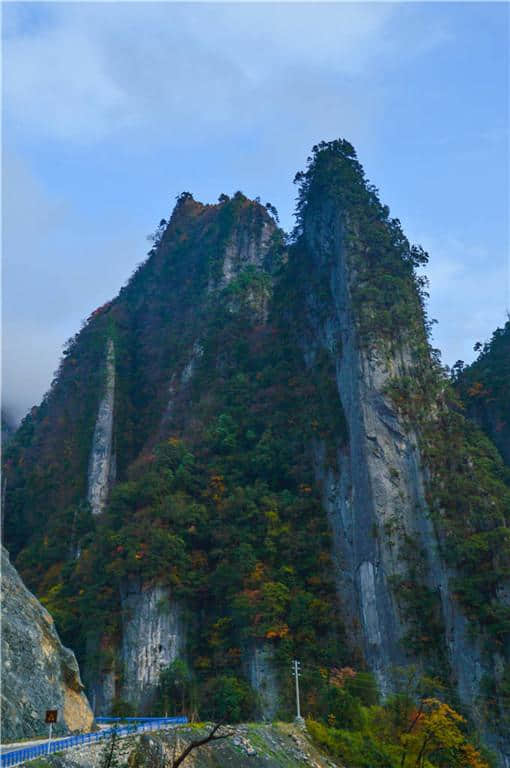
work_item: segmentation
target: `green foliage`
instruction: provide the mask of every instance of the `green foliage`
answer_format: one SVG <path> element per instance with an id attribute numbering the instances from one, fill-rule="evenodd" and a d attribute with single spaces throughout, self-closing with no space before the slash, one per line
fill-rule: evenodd
<path id="1" fill-rule="evenodd" d="M 232 712 L 255 712 L 254 694 L 241 684 L 249 648 L 260 641 L 272 646 L 278 670 L 286 670 L 294 655 L 316 668 L 343 662 L 346 655 L 333 578 L 330 535 L 313 475 L 309 444 L 314 438 L 329 446 L 331 458 L 345 436 L 345 424 L 336 393 L 334 356 L 322 352 L 307 371 L 290 318 L 284 311 L 286 286 L 284 278 L 271 278 L 267 271 L 238 265 L 236 276 L 225 286 L 221 280 L 224 245 L 236 227 L 260 227 L 268 215 L 238 194 L 222 203 L 216 216 L 187 196 L 181 200 L 163 238 L 143 269 L 137 272 L 111 309 L 116 321 L 104 326 L 115 342 L 117 375 L 115 420 L 118 478 L 105 512 L 97 520 L 77 506 L 55 509 L 59 535 L 41 528 L 17 560 L 56 617 L 64 641 L 73 647 L 90 674 L 114 666 L 121 628 L 120 586 L 130 579 L 169 586 L 173 598 L 186 604 L 190 643 L 187 654 L 191 664 L 188 683 L 179 685 L 173 665 L 164 675 L 157 705 L 164 711 L 175 706 L 192 714 L 198 706 L 201 716 L 212 700 L 211 716 L 228 706 Z M 178 373 L 171 411 L 162 428 L 157 421 L 165 409 L 171 371 Z M 281 266 L 282 239 L 274 236 L 267 269 Z M 74 518 L 80 558 L 75 561 L 69 547 L 69 532 Z M 191 349 L 195 350 L 191 378 L 182 384 Z M 150 327 L 146 327 L 144 304 L 150 300 Z M 200 294 L 214 285 L 211 301 Z M 207 257 L 197 258 L 197 239 Z M 139 313 L 128 311 L 128 306 L 140 306 Z M 35 499 L 43 487 L 35 483 Z M 198 698 L 196 690 L 212 692 Z M 291 691 L 286 706 L 292 707 Z"/>
<path id="2" fill-rule="evenodd" d="M 364 768 L 487 768 L 494 763 L 475 747 L 466 732 L 464 718 L 443 701 L 433 698 L 422 698 L 418 701 L 400 696 L 389 699 L 384 705 L 362 706 L 358 699 L 356 717 L 352 717 L 353 705 L 347 715 L 341 710 L 329 715 L 326 722 L 310 718 L 307 721 L 307 728 L 314 741 L 333 756 L 348 765 Z"/>
<path id="3" fill-rule="evenodd" d="M 287 255 L 284 234 L 274 228 L 264 265 L 228 264 L 235 274 L 226 281 L 226 246 L 247 235 L 254 239 L 274 224 L 267 212 L 240 193 L 221 197 L 219 206 L 204 206 L 183 192 L 168 226 L 161 222 L 152 251 L 114 301 L 95 311 L 77 336 L 68 343 L 55 383 L 39 408 L 31 411 L 6 452 L 6 539 L 26 580 L 52 611 L 64 640 L 91 671 L 112 668 L 121 632 L 120 588 L 128 581 L 169 586 L 172 598 L 186 604 L 190 669 L 177 662 L 163 674 L 158 706 L 176 706 L 213 717 L 245 718 L 256 709 L 253 693 L 242 680 L 250 647 L 263 642 L 272 649 L 284 692 L 283 715 L 291 711 L 293 691 L 288 672 L 291 657 L 303 660 L 303 693 L 307 710 L 318 718 L 332 717 L 338 727 L 321 735 L 361 764 L 392 765 L 393 752 L 381 746 L 371 724 L 380 716 L 388 730 L 409 713 L 411 699 L 399 698 L 381 709 L 373 683 L 360 672 L 341 686 L 316 684 L 320 671 L 348 661 L 335 589 L 330 533 L 314 475 L 313 447 L 334 468 L 350 437 L 339 398 L 336 366 L 342 351 L 339 331 L 331 332 L 331 311 L 337 301 L 331 271 L 334 249 L 316 248 L 308 224 L 316 213 L 332 237 L 341 232 L 350 278 L 346 288 L 356 334 L 363 351 L 394 371 L 395 350 L 404 351 L 407 369 L 392 380 L 386 394 L 419 437 L 420 454 L 428 476 L 427 499 L 445 560 L 456 575 L 455 595 L 492 650 L 504 648 L 510 629 L 510 614 L 498 598 L 498 588 L 510 574 L 508 475 L 493 447 L 466 419 L 426 340 L 430 325 L 425 316 L 426 280 L 417 274 L 428 258 L 420 247 L 411 246 L 365 176 L 349 142 L 336 141 L 315 146 L 306 171 L 299 175 L 296 238 Z M 86 504 L 86 467 L 104 380 L 105 343 L 110 337 L 116 349 L 115 446 L 118 480 L 103 516 L 94 520 Z M 438 596 L 428 587 L 421 554 L 408 541 L 406 577 L 394 584 L 410 629 L 407 641 L 410 651 L 442 663 L 444 655 L 435 638 L 442 635 Z M 502 402 L 507 368 L 500 334 L 482 354 L 477 376 L 493 378 L 492 352 L 497 349 L 495 391 Z"/>
<path id="4" fill-rule="evenodd" d="M 180 659 L 176 659 L 168 666 L 161 671 L 158 689 L 158 703 L 157 707 L 163 715 L 167 715 L 171 713 L 180 713 L 185 714 L 192 718 L 197 704 L 197 692 L 195 679 L 192 671 L 188 666 L 186 662 Z"/>
<path id="5" fill-rule="evenodd" d="M 495 443 L 507 465 L 510 464 L 510 321 L 509 319 L 503 328 L 496 329 L 490 341 L 484 345 L 478 344 L 479 356 L 473 364 L 466 367 L 462 361 L 458 361 L 452 369 L 452 379 L 469 416 L 478 424 Z"/>
<path id="6" fill-rule="evenodd" d="M 405 537 L 401 543 L 401 555 L 407 564 L 407 572 L 405 576 L 393 577 L 390 581 L 408 628 L 404 641 L 413 658 L 418 657 L 428 660 L 429 665 L 446 676 L 447 670 L 446 650 L 444 644 L 444 628 L 442 616 L 441 601 L 438 591 L 427 586 L 427 562 L 425 553 L 411 537 Z"/>
<path id="7" fill-rule="evenodd" d="M 208 681 L 204 688 L 202 710 L 209 719 L 234 723 L 248 720 L 253 716 L 255 708 L 255 695 L 246 681 L 234 675 L 221 675 Z"/>
<path id="8" fill-rule="evenodd" d="M 427 264 L 428 256 L 420 246 L 410 245 L 402 230 L 399 220 L 389 216 L 389 208 L 380 202 L 377 189 L 367 181 L 354 149 L 349 142 L 339 139 L 314 146 L 305 172 L 298 173 L 294 180 L 299 186 L 294 239 L 307 238 L 306 225 L 311 216 L 333 204 L 339 213 L 352 277 L 350 288 L 361 343 L 371 348 L 384 349 L 406 340 L 416 349 L 424 346 L 430 325 L 426 320 L 427 279 L 417 274 L 417 270 Z"/>
<path id="9" fill-rule="evenodd" d="M 99 768 L 119 768 L 123 765 L 126 765 L 120 759 L 118 754 L 119 740 L 118 732 L 116 726 L 114 726 L 111 735 L 104 745 L 99 758 Z M 124 711 L 121 716 L 125 715 Z"/>
<path id="10" fill-rule="evenodd" d="M 137 716 L 134 707 L 128 702 L 124 700 L 118 698 L 113 701 L 110 713 L 112 717 L 119 717 L 124 718 Z"/>
<path id="11" fill-rule="evenodd" d="M 316 743 L 335 757 L 359 768 L 398 768 L 398 759 L 396 749 L 377 742 L 368 730 L 357 730 L 353 732 L 346 730 L 329 727 L 322 723 L 307 720 L 307 729 Z"/>
<path id="12" fill-rule="evenodd" d="M 510 508 L 510 488 L 507 481 L 507 473 L 495 448 L 485 436 L 464 418 L 450 384 L 441 373 L 431 369 L 427 377 L 403 378 L 394 380 L 388 390 L 393 400 L 405 417 L 419 426 L 422 456 L 430 474 L 427 496 L 430 509 L 439 532 L 443 553 L 448 563 L 457 569 L 455 591 L 472 621 L 482 624 L 493 645 L 498 646 L 504 642 L 510 631 L 510 610 L 498 600 L 498 586 L 510 576 L 510 533 L 508 515 Z"/>

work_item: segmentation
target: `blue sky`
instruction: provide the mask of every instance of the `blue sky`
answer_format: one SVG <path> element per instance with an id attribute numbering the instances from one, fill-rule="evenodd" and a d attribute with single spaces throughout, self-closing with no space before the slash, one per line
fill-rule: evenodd
<path id="1" fill-rule="evenodd" d="M 421 243 L 430 253 L 431 315 L 439 320 L 434 337 L 446 363 L 473 359 L 473 344 L 504 323 L 509 302 L 508 245 L 508 54 L 509 6 L 504 3 L 339 3 L 335 4 L 9 3 L 3 5 L 3 257 L 4 401 L 17 418 L 38 401 L 50 383 L 64 343 L 93 309 L 115 295 L 148 250 L 146 236 L 170 211 L 177 194 L 186 189 L 206 203 L 237 190 L 277 205 L 284 228 L 291 228 L 295 193 L 292 178 L 304 165 L 311 146 L 322 139 L 347 137 L 355 146 L 367 174 L 413 241 Z"/>

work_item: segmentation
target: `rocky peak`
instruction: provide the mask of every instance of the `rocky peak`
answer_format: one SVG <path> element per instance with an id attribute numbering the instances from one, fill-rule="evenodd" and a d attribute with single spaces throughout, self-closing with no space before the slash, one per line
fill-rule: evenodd
<path id="1" fill-rule="evenodd" d="M 311 676 L 341 663 L 369 667 L 385 696 L 395 689 L 394 669 L 412 665 L 438 675 L 451 697 L 457 695 L 491 744 L 508 756 L 508 742 L 476 704 L 483 698 L 494 722 L 503 718 L 508 664 L 507 540 L 509 492 L 496 450 L 461 414 L 428 341 L 424 283 L 417 268 L 426 262 L 426 253 L 410 243 L 368 182 L 349 142 L 340 140 L 315 146 L 305 172 L 298 174 L 297 224 L 291 246 L 284 253 L 284 238 L 266 209 L 238 193 L 207 206 L 181 194 L 168 225 L 161 219 L 150 254 L 115 300 L 96 311 L 70 345 L 49 397 L 23 424 L 8 450 L 6 531 L 30 583 L 57 603 L 70 638 L 84 656 L 88 680 L 105 710 L 124 697 L 132 704 L 157 697 L 160 669 L 185 653 L 201 686 L 200 707 L 209 715 L 218 697 L 236 696 L 240 711 L 249 716 L 250 691 L 256 690 L 266 713 L 293 706 L 279 672 L 299 653 Z M 82 556 L 70 565 L 63 531 L 75 529 Z M 95 517 L 85 502 L 90 475 L 96 484 L 88 500 L 101 499 L 102 514 Z M 303 694 L 311 709 L 317 705 L 312 683 Z M 95 637 L 88 620 L 93 595 Z M 171 610 L 160 612 L 163 597 Z"/>

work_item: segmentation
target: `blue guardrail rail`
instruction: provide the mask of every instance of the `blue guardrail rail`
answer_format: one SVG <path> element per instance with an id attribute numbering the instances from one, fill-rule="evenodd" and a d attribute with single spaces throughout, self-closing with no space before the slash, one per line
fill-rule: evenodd
<path id="1" fill-rule="evenodd" d="M 96 722 L 102 724 L 127 722 L 127 725 L 116 725 L 112 728 L 95 732 L 54 739 L 50 744 L 46 742 L 35 746 L 14 750 L 1 754 L 0 759 L 1 768 L 11 768 L 34 759 L 75 747 L 92 744 L 109 738 L 115 733 L 120 737 L 160 729 L 166 726 L 184 724 L 188 723 L 188 717 L 171 717 L 157 718 L 143 717 L 117 718 L 99 717 L 95 718 Z"/>

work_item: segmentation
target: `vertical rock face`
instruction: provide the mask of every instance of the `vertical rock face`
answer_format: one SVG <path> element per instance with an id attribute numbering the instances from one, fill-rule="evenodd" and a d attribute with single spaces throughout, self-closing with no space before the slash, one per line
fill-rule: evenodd
<path id="1" fill-rule="evenodd" d="M 277 677 L 274 656 L 274 649 L 273 645 L 267 642 L 258 642 L 251 647 L 248 654 L 248 676 L 251 686 L 258 694 L 261 713 L 263 718 L 269 720 L 273 720 L 277 713 L 279 705 L 279 682 Z"/>
<path id="2" fill-rule="evenodd" d="M 327 317 L 318 325 L 315 312 L 310 314 L 310 336 L 306 342 L 306 354 L 311 365 L 320 348 L 327 348 L 336 358 L 338 392 L 348 425 L 348 447 L 339 453 L 336 472 L 323 466 L 324 452 L 316 447 L 315 452 L 317 470 L 335 536 L 337 559 L 340 564 L 339 591 L 344 604 L 352 613 L 350 619 L 351 627 L 360 617 L 365 658 L 377 677 L 382 690 L 387 692 L 391 685 L 392 667 L 406 663 L 401 641 L 406 629 L 389 585 L 389 578 L 403 573 L 404 561 L 400 549 L 406 534 L 415 534 L 424 506 L 415 435 L 403 426 L 384 394 L 384 387 L 392 373 L 403 366 L 406 350 L 392 360 L 393 371 L 385 369 L 376 358 L 371 358 L 360 348 L 349 288 L 350 273 L 346 258 L 340 212 L 327 204 L 306 221 L 305 236 L 310 259 L 317 274 L 329 282 L 332 298 Z M 308 295 L 308 305 L 314 307 L 316 297 Z"/>
<path id="3" fill-rule="evenodd" d="M 258 236 L 254 238 L 254 233 L 246 228 L 237 228 L 225 249 L 222 272 L 222 284 L 227 284 L 244 269 L 249 266 L 262 267 L 270 244 L 271 237 L 274 232 L 274 224 L 269 220 L 264 220 L 262 224 Z"/>
<path id="4" fill-rule="evenodd" d="M 150 714 L 162 670 L 179 658 L 183 658 L 185 653 L 185 632 L 181 606 L 172 600 L 169 589 L 160 585 L 144 586 L 139 580 L 132 579 L 121 585 L 121 631 L 120 648 L 108 641 L 109 652 L 101 669 L 92 668 L 87 670 L 86 678 L 95 715 L 109 715 L 116 701 L 129 704 L 136 714 Z M 107 642 L 105 637 L 100 644 Z"/>
<path id="5" fill-rule="evenodd" d="M 131 582 L 122 589 L 122 644 L 121 655 L 123 671 L 123 680 L 121 698 L 134 706 L 136 710 L 144 711 L 154 697 L 162 670 L 185 653 L 185 638 L 180 606 L 172 600 L 168 589 L 158 585 L 144 588 L 140 583 Z"/>
<path id="6" fill-rule="evenodd" d="M 47 727 L 44 723 L 46 709 L 58 709 L 58 731 L 90 731 L 93 724 L 93 715 L 85 696 L 76 659 L 70 650 L 63 647 L 55 630 L 51 616 L 26 588 L 9 560 L 8 554 L 2 546 L 1 562 L 2 578 L 2 695 L 1 704 L 2 726 L 2 740 L 6 742 L 45 734 Z"/>
<path id="7" fill-rule="evenodd" d="M 93 711 L 96 716 L 106 716 L 110 715 L 116 698 L 116 671 L 114 667 L 95 670 L 92 675 L 87 675 L 87 669 L 84 670 L 84 678 L 87 684 L 87 688 Z"/>
<path id="8" fill-rule="evenodd" d="M 504 657 L 484 650 L 480 632 L 473 633 L 455 595 L 458 574 L 447 566 L 441 553 L 441 536 L 431 519 L 426 500 L 427 468 L 421 456 L 417 430 L 398 411 L 388 393 L 391 382 L 413 372 L 413 348 L 396 338 L 382 351 L 361 336 L 360 311 L 354 300 L 354 285 L 359 278 L 346 229 L 345 210 L 326 193 L 318 202 L 309 206 L 302 225 L 301 248 L 305 248 L 310 286 L 306 292 L 307 322 L 302 346 L 306 363 L 312 367 L 320 351 L 326 349 L 336 360 L 338 393 L 348 426 L 348 443 L 338 450 L 336 468 L 326 465 L 324 447 L 318 442 L 313 448 L 317 476 L 323 490 L 324 504 L 331 523 L 336 551 L 339 596 L 350 623 L 351 642 L 362 644 L 365 659 L 376 676 L 383 693 L 389 693 L 394 685 L 394 669 L 411 663 L 426 668 L 430 660 L 424 652 L 409 652 L 407 642 L 411 626 L 398 589 L 409 573 L 409 546 L 414 547 L 415 565 L 432 601 L 436 604 L 441 624 L 434 630 L 440 634 L 437 645 L 443 648 L 459 697 L 492 747 L 498 750 L 503 765 L 510 765 L 510 744 L 505 734 L 495 732 L 480 715 L 478 704 L 483 679 L 497 679 Z M 325 303 L 316 287 L 328 285 L 329 300 Z M 356 228 L 351 219 L 351 231 Z"/>
<path id="9" fill-rule="evenodd" d="M 88 488 L 87 499 L 94 515 L 101 514 L 105 507 L 109 489 L 115 474 L 115 464 L 112 449 L 112 441 L 115 394 L 115 354 L 114 343 L 112 339 L 108 339 L 106 353 L 105 391 L 100 403 L 95 427 L 88 471 Z"/>

